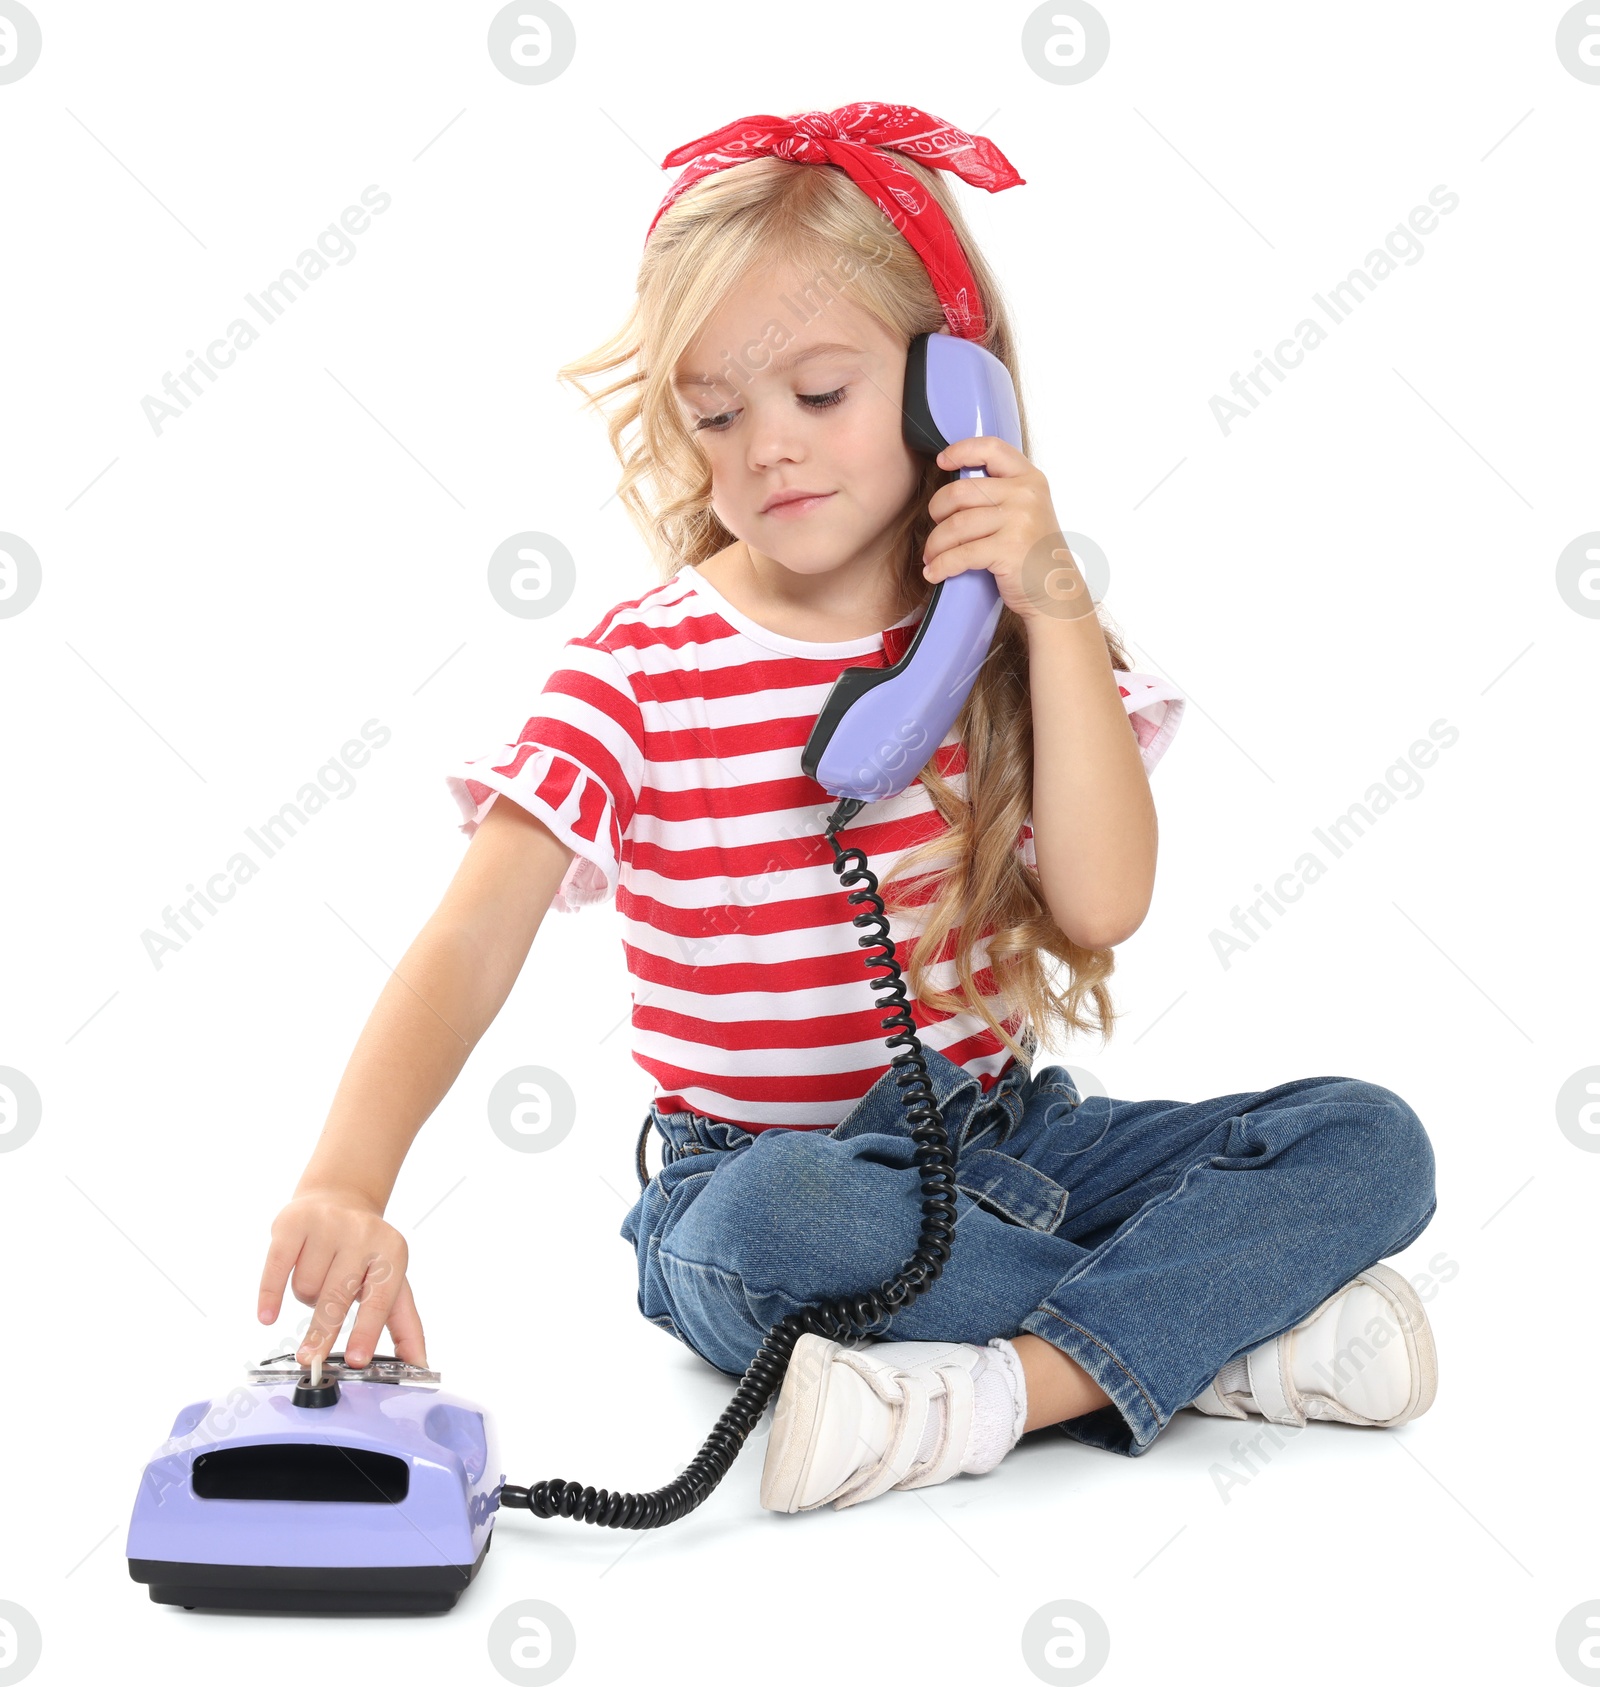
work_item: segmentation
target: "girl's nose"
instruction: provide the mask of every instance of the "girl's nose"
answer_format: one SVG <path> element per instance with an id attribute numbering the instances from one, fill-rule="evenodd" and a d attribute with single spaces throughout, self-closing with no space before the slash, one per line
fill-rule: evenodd
<path id="1" fill-rule="evenodd" d="M 805 452 L 795 418 L 771 407 L 761 407 L 752 413 L 747 460 L 748 466 L 755 471 L 767 469 L 784 462 L 799 462 L 804 460 Z"/>

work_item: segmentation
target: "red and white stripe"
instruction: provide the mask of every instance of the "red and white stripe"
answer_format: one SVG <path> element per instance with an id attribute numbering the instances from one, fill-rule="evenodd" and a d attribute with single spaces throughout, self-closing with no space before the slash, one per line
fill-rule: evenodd
<path id="1" fill-rule="evenodd" d="M 842 1120 L 890 1064 L 879 1001 L 849 904 L 822 829 L 836 801 L 800 768 L 800 753 L 835 678 L 847 666 L 883 667 L 898 659 L 914 634 L 920 610 L 880 634 L 834 644 L 796 640 L 762 629 L 687 565 L 671 581 L 612 609 L 587 636 L 571 639 L 517 739 L 458 765 L 445 775 L 469 837 L 501 792 L 535 814 L 576 853 L 551 906 L 565 913 L 615 895 L 633 982 L 633 1059 L 653 1077 L 662 1110 L 687 1109 L 748 1128 L 828 1128 Z M 861 849 L 881 882 L 906 850 L 948 830 L 919 780 L 895 798 L 866 805 L 840 836 Z M 939 1013 L 912 1002 L 919 1039 L 978 1077 L 986 1092 L 1012 1062 L 1009 1051 L 975 1012 Z M 1163 753 L 1184 710 L 1181 693 L 1153 675 L 1117 673 L 1148 772 Z M 952 729 L 936 753 L 936 767 L 961 790 L 966 756 Z M 1001 1005 L 986 965 L 987 930 L 972 955 L 979 987 L 998 1019 Z M 897 913 L 889 926 L 902 966 L 923 921 Z M 959 927 L 932 970 L 936 983 L 953 988 Z M 1023 826 L 1016 847 L 1033 863 L 1031 825 Z M 1002 1021 L 1019 1035 L 1020 1014 Z"/>

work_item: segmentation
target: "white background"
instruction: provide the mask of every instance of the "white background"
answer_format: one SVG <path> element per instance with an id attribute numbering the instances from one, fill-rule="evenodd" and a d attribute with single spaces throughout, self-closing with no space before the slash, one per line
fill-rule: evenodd
<path id="1" fill-rule="evenodd" d="M 577 1628 L 573 1681 L 732 1674 L 1027 1681 L 1022 1625 L 1051 1599 L 1083 1600 L 1110 1628 L 1106 1682 L 1565 1680 L 1553 1646 L 1561 1617 L 1600 1593 L 1594 1553 L 1592 1212 L 1600 1164 L 1557 1127 L 1557 1091 L 1595 1058 L 1592 667 L 1600 626 L 1557 591 L 1558 554 L 1599 524 L 1594 321 L 1599 92 L 1557 59 L 1558 5 L 1106 5 L 1110 58 L 1080 85 L 1051 84 L 1023 56 L 1024 7 L 570 5 L 577 55 L 546 85 L 510 81 L 486 51 L 491 6 L 129 7 L 37 4 L 43 56 L 0 94 L 5 208 L 1 525 L 39 553 L 38 599 L 0 625 L 5 811 L 0 1060 L 39 1088 L 42 1124 L 0 1163 L 0 1253 L 10 1368 L 0 1473 L 0 1591 L 42 1626 L 41 1683 L 137 1676 L 269 1682 L 290 1669 L 381 1664 L 493 1682 L 488 1625 L 514 1599 L 549 1599 Z M 618 501 L 602 427 L 552 373 L 621 322 L 668 150 L 741 114 L 825 108 L 864 98 L 906 101 L 994 139 L 1028 181 L 998 196 L 956 188 L 1013 307 L 1035 447 L 1063 521 L 1111 559 L 1107 607 L 1140 668 L 1170 676 L 1191 705 L 1155 780 L 1162 858 L 1150 916 L 1118 955 L 1118 1035 L 1053 1053 L 1111 1096 L 1200 1098 L 1320 1073 L 1375 1080 L 1412 1102 L 1437 1149 L 1439 1213 L 1398 1267 L 1452 1270 L 1429 1302 L 1442 1368 L 1435 1408 L 1393 1433 L 1315 1425 L 1223 1503 L 1215 1476 L 1241 1426 L 1184 1412 L 1138 1461 L 1036 1436 L 989 1476 L 791 1518 L 758 1508 L 759 1444 L 689 1520 L 645 1537 L 504 1513 L 484 1575 L 447 1618 L 348 1620 L 193 1615 L 149 1604 L 121 1557 L 140 1468 L 183 1403 L 234 1387 L 244 1366 L 294 1343 L 298 1305 L 269 1333 L 253 1315 L 270 1220 L 292 1191 L 380 985 L 443 893 L 465 847 L 442 775 L 521 724 L 563 641 L 655 581 Z M 619 916 L 611 906 L 547 919 L 519 985 L 408 1158 L 388 1214 L 407 1234 L 432 1363 L 496 1417 L 509 1478 L 655 1488 L 694 1454 L 734 1386 L 639 1316 L 624 1218 L 650 1079 L 629 1061 Z M 142 937 L 375 718 L 393 737 L 326 809 L 158 969 Z M 1251 416 L 1223 434 L 1209 401 L 1302 319 L 1441 183 L 1460 203 Z M 1221 965 L 1213 936 L 1443 719 L 1460 738 L 1252 947 Z M 579 1126 L 551 1153 L 514 1153 L 485 1122 L 494 1081 L 525 1064 L 555 1067 L 576 1090 Z M 493 548 L 526 529 L 556 534 L 577 560 L 576 594 L 548 619 L 509 616 L 485 586 Z M 393 203 L 271 328 L 245 306 L 375 182 Z M 263 336 L 158 435 L 140 403 L 240 314 Z"/>

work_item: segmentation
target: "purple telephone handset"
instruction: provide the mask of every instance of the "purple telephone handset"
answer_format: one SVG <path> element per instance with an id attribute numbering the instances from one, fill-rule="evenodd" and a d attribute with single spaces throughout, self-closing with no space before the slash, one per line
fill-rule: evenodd
<path id="1" fill-rule="evenodd" d="M 898 795 L 915 780 L 949 732 L 987 656 L 1003 605 L 992 572 L 975 567 L 937 583 L 912 642 L 899 661 L 885 669 L 849 667 L 838 675 L 801 755 L 802 770 L 832 795 L 864 803 Z M 954 441 L 985 435 L 1002 437 L 1020 449 L 1022 441 L 1014 388 L 1005 364 L 975 342 L 940 332 L 913 337 L 908 349 L 902 428 L 908 446 L 931 456 Z M 982 468 L 963 468 L 961 479 L 984 475 Z"/>

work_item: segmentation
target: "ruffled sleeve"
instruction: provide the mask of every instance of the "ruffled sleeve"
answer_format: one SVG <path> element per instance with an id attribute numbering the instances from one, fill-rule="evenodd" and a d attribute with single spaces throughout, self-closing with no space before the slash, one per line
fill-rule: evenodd
<path id="1" fill-rule="evenodd" d="M 1153 675 L 1125 670 L 1114 670 L 1114 675 L 1138 743 L 1147 778 L 1176 734 L 1187 700 L 1169 681 Z M 1038 869 L 1030 814 L 1018 838 L 1017 853 L 1027 866 Z"/>
<path id="2" fill-rule="evenodd" d="M 458 830 L 471 837 L 498 796 L 504 793 L 540 820 L 575 853 L 550 906 L 563 914 L 614 896 L 643 779 L 644 739 L 640 707 L 624 669 L 610 649 L 574 638 L 563 649 L 564 665 L 549 675 L 537 708 L 513 740 L 457 764 L 444 776 L 463 818 Z"/>
<path id="3" fill-rule="evenodd" d="M 1157 676 L 1134 671 L 1116 670 L 1114 674 L 1139 745 L 1146 774 L 1150 774 L 1176 734 L 1186 703 L 1182 693 L 1168 681 Z"/>

